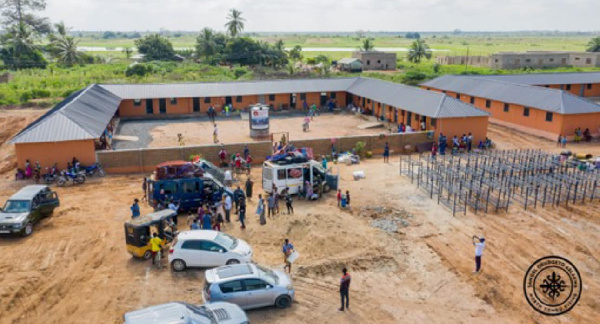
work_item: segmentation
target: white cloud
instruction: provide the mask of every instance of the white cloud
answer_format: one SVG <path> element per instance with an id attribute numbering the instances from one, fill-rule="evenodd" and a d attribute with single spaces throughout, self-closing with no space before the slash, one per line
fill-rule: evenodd
<path id="1" fill-rule="evenodd" d="M 389 31 L 438 31 L 459 29 L 483 31 L 524 30 L 600 30 L 597 15 L 600 11 L 600 1 L 595 0 L 406 0 L 48 0 L 46 14 L 54 21 L 62 21 L 78 30 L 157 30 L 162 27 L 171 30 L 198 30 L 206 26 L 222 30 L 228 10 L 234 8 L 241 10 L 246 20 L 246 31 L 352 31 L 356 30 Z"/>

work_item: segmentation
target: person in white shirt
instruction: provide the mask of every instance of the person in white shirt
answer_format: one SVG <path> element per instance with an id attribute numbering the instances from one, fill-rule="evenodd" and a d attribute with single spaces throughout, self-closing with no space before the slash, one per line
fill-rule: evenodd
<path id="1" fill-rule="evenodd" d="M 474 273 L 478 273 L 480 271 L 481 265 L 481 259 L 482 255 L 485 245 L 485 238 L 480 238 L 476 236 L 473 236 L 473 244 L 475 247 L 475 263 L 476 267 Z"/>
<path id="2" fill-rule="evenodd" d="M 412 127 L 409 125 L 407 125 L 405 131 L 407 133 L 409 133 L 413 131 Z"/>
<path id="3" fill-rule="evenodd" d="M 231 170 L 226 170 L 224 174 L 224 184 L 227 186 L 231 186 L 233 182 L 232 174 Z"/>
<path id="4" fill-rule="evenodd" d="M 226 220 L 229 224 L 230 220 L 230 212 L 232 208 L 232 200 L 230 196 L 228 195 L 224 195 L 225 199 L 224 201 L 224 205 Z"/>
<path id="5" fill-rule="evenodd" d="M 425 131 L 426 129 L 426 125 L 425 121 L 421 121 L 421 131 Z"/>

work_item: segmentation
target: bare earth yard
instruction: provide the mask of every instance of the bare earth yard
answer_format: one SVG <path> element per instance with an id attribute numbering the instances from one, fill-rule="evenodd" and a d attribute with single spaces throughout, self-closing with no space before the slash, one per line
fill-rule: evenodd
<path id="1" fill-rule="evenodd" d="M 223 230 L 247 241 L 255 250 L 255 262 L 282 269 L 280 246 L 284 238 L 289 238 L 301 255 L 291 274 L 298 297 L 290 309 L 280 310 L 270 308 L 247 312 L 252 323 L 596 323 L 600 310 L 600 205 L 596 203 L 556 208 L 523 209 L 515 205 L 508 213 L 452 215 L 447 209 L 429 198 L 398 173 L 398 157 L 393 157 L 390 165 L 377 158 L 352 166 L 340 166 L 341 188 L 352 192 L 352 208 L 344 211 L 337 208 L 333 192 L 318 202 L 294 201 L 296 215 L 279 215 L 261 227 L 254 213 L 256 198 L 249 203 L 248 229 L 241 231 L 237 223 L 226 226 Z M 179 273 L 151 268 L 149 262 L 132 259 L 125 249 L 123 222 L 130 218 L 129 206 L 134 197 L 140 197 L 142 174 L 91 179 L 82 186 L 57 188 L 62 203 L 52 216 L 42 221 L 29 238 L 0 238 L 0 323 L 120 323 L 125 312 L 156 304 L 177 300 L 200 304 L 204 270 L 200 269 Z M 522 281 L 526 270 L 537 258 L 552 254 L 564 256 L 578 267 L 583 279 L 583 295 L 577 306 L 568 314 L 557 317 L 546 317 L 532 310 L 523 296 Z M 490 136 L 501 149 L 520 148 L 536 148 L 558 150 L 553 143 L 491 125 Z M 165 131 L 164 139 L 155 135 L 152 146 L 171 145 L 177 132 L 186 132 L 186 144 L 201 143 L 203 136 L 211 137 L 210 126 L 185 124 Z M 327 137 L 352 131 L 347 119 L 320 117 L 313 124 L 311 134 Z M 343 266 L 348 267 L 352 277 L 349 312 L 339 312 L 338 280 Z M 483 259 L 483 273 L 472 275 L 474 250 L 471 242 L 471 235 L 484 235 L 488 242 Z M 371 225 L 372 220 L 387 217 L 391 210 L 397 210 L 407 226 L 400 225 L 397 232 L 389 233 Z M 247 130 L 226 122 L 219 122 L 223 141 L 232 141 L 247 134 Z M 0 181 L 0 198 L 2 202 L 24 185 L 7 179 Z M 299 121 L 283 125 L 273 125 L 273 131 L 296 130 L 295 139 L 303 135 Z M 569 146 L 570 150 L 600 154 L 600 145 L 596 143 Z M 352 181 L 352 171 L 365 170 L 366 180 Z M 261 192 L 258 168 L 252 172 L 256 184 L 255 192 Z M 142 212 L 150 212 L 149 206 L 143 206 Z M 334 128 L 343 124 L 344 131 Z"/>

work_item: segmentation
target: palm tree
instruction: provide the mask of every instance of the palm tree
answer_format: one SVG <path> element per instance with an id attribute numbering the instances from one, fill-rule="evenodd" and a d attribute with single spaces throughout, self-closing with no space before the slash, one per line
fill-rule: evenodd
<path id="1" fill-rule="evenodd" d="M 244 23 L 245 19 L 241 17 L 242 12 L 235 9 L 231 9 L 229 14 L 227 17 L 228 21 L 225 25 L 226 28 L 229 33 L 232 37 L 237 37 L 243 31 L 244 27 Z"/>
<path id="2" fill-rule="evenodd" d="M 588 46 L 586 50 L 586 51 L 591 52 L 600 52 L 600 35 L 599 37 L 595 37 L 591 39 L 589 43 L 586 45 Z"/>
<path id="3" fill-rule="evenodd" d="M 374 50 L 374 46 L 372 38 L 368 38 L 364 40 L 363 43 L 362 47 L 359 49 L 362 51 L 369 52 L 367 51 L 372 51 Z"/>
<path id="4" fill-rule="evenodd" d="M 274 48 L 279 51 L 283 52 L 285 48 L 285 47 L 284 43 L 282 39 L 280 39 L 274 44 Z"/>
<path id="5" fill-rule="evenodd" d="M 58 62 L 65 65 L 70 66 L 82 62 L 82 53 L 77 48 L 79 42 L 72 37 L 65 36 L 57 39 L 54 44 L 54 48 L 56 49 L 56 54 Z"/>
<path id="6" fill-rule="evenodd" d="M 431 50 L 424 40 L 418 39 L 413 42 L 407 56 L 408 60 L 413 63 L 417 63 L 417 64 L 421 62 L 422 58 L 431 59 L 432 55 Z"/>
<path id="7" fill-rule="evenodd" d="M 131 55 L 133 52 L 132 48 L 130 47 L 124 47 L 122 51 L 125 54 L 126 58 L 126 59 L 130 59 Z"/>
<path id="8" fill-rule="evenodd" d="M 198 56 L 204 56 L 208 60 L 210 56 L 214 55 L 216 53 L 216 49 L 217 45 L 215 39 L 215 34 L 213 30 L 209 28 L 204 28 L 197 37 L 196 42 L 196 52 Z"/>
<path id="9" fill-rule="evenodd" d="M 4 36 L 5 46 L 13 48 L 15 53 L 20 53 L 24 52 L 37 50 L 38 47 L 35 45 L 35 41 L 32 29 L 23 23 L 19 23 L 18 25 L 12 26 Z"/>

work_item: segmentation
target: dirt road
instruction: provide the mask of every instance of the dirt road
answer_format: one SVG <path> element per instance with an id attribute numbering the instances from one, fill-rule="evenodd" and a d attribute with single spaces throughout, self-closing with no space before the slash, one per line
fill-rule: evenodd
<path id="1" fill-rule="evenodd" d="M 523 211 L 517 206 L 507 213 L 452 215 L 444 206 L 438 205 L 398 173 L 397 156 L 390 165 L 378 158 L 353 166 L 340 166 L 341 188 L 352 193 L 352 208 L 343 212 L 337 208 L 333 193 L 319 202 L 294 201 L 296 215 L 279 215 L 261 227 L 255 214 L 255 199 L 249 205 L 248 229 L 241 231 L 237 223 L 226 226 L 225 231 L 248 241 L 254 247 L 256 263 L 282 268 L 280 247 L 284 238 L 289 238 L 301 255 L 291 274 L 298 297 L 290 309 L 280 310 L 271 308 L 247 312 L 252 323 L 476 323 L 591 323 L 598 319 L 600 287 L 600 204 L 591 204 Z M 0 280 L 0 323 L 119 323 L 125 312 L 151 305 L 176 300 L 199 303 L 204 271 L 200 269 L 179 273 L 151 268 L 147 262 L 132 259 L 125 249 L 123 222 L 129 218 L 129 206 L 133 198 L 140 196 L 142 174 L 93 179 L 78 187 L 58 188 L 62 206 L 53 215 L 44 220 L 29 238 L 1 239 Z M 561 255 L 571 260 L 579 269 L 583 278 L 583 293 L 578 305 L 567 315 L 550 318 L 534 312 L 523 297 L 522 282 L 526 270 L 537 258 L 551 254 Z M 511 134 L 499 127 L 492 126 L 489 132 L 500 148 L 525 146 L 552 148 L 554 143 L 518 134 Z M 339 312 L 338 280 L 343 266 L 348 266 L 352 278 L 349 312 Z M 472 235 L 484 235 L 488 242 L 484 255 L 482 273 L 474 275 Z M 372 226 L 372 220 L 389 217 L 390 210 L 397 210 L 406 225 L 391 233 Z M 3 180 L 0 184 L 0 202 L 24 184 Z M 366 179 L 353 182 L 351 174 L 357 170 L 365 170 Z M 596 143 L 577 146 L 600 152 Z M 255 169 L 252 173 L 257 177 L 261 170 Z"/>

